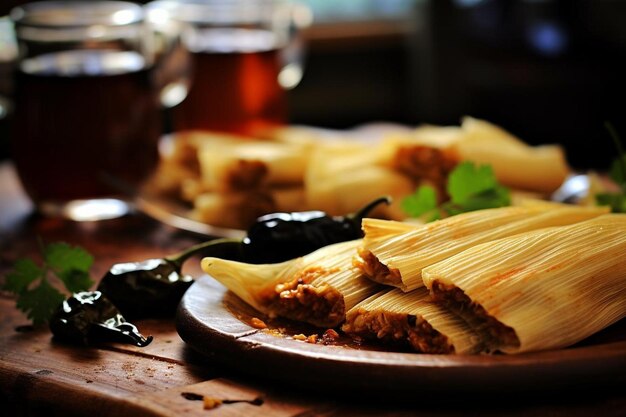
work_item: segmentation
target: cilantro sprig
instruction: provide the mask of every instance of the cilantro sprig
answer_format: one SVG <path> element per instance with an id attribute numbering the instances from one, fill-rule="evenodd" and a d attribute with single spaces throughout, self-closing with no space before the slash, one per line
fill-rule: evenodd
<path id="1" fill-rule="evenodd" d="M 42 242 L 41 246 L 42 264 L 37 264 L 33 259 L 27 258 L 18 259 L 15 263 L 13 268 L 6 276 L 6 280 L 2 289 L 17 295 L 16 305 L 36 325 L 47 322 L 58 307 L 67 297 L 57 288 L 62 287 L 71 293 L 87 290 L 93 283 L 88 272 L 93 263 L 93 257 L 81 247 L 73 247 L 65 243 L 52 243 L 44 246 Z"/>
<path id="2" fill-rule="evenodd" d="M 459 163 L 448 177 L 446 190 L 451 199 L 438 206 L 436 190 L 430 186 L 420 186 L 415 193 L 404 198 L 401 204 L 404 211 L 411 217 L 421 217 L 428 221 L 432 221 L 440 218 L 475 210 L 499 207 L 510 205 L 510 193 L 509 189 L 499 184 L 491 166 L 487 165 L 478 166 L 471 162 L 467 161 Z"/>
<path id="3" fill-rule="evenodd" d="M 619 191 L 610 193 L 608 192 L 596 194 L 595 198 L 598 205 L 603 205 L 610 206 L 612 212 L 621 213 L 626 213 L 626 154 L 620 140 L 619 136 L 613 126 L 607 122 L 606 127 L 617 149 L 618 155 L 613 161 L 609 170 L 609 176 L 615 183 L 619 187 Z"/>

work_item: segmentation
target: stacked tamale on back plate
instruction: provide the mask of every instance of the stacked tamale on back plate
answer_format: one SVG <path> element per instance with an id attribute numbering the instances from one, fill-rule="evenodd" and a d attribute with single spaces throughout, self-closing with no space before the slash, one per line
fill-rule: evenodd
<path id="1" fill-rule="evenodd" d="M 279 316 L 308 323 L 323 328 L 336 328 L 355 338 L 375 341 L 383 346 L 437 354 L 516 353 L 561 348 L 572 345 L 626 317 L 626 214 L 607 214 L 609 209 L 534 202 L 519 206 L 475 211 L 424 224 L 402 223 L 390 220 L 368 219 L 363 220 L 364 238 L 326 247 L 303 257 L 278 264 L 252 265 L 212 258 L 203 259 L 201 268 L 267 317 Z"/>
<path id="2" fill-rule="evenodd" d="M 437 126 L 428 124 L 416 126 L 381 125 L 377 123 L 346 131 L 337 131 L 293 125 L 276 127 L 243 136 L 207 131 L 186 131 L 173 133 L 169 147 L 163 146 L 160 164 L 153 177 L 142 190 L 150 196 L 179 203 L 181 208 L 189 208 L 187 215 L 194 220 L 219 227 L 246 230 L 260 216 L 268 213 L 318 210 L 338 216 L 353 212 L 368 202 L 385 194 L 393 198 L 392 204 L 379 207 L 373 216 L 402 221 L 407 218 L 401 202 L 421 185 L 430 185 L 443 198 L 448 177 L 457 166 L 464 162 L 491 166 L 499 183 L 511 190 L 513 195 L 532 195 L 537 198 L 546 198 L 561 185 L 571 171 L 567 164 L 565 151 L 559 144 L 532 146 L 504 129 L 484 120 L 464 116 L 458 126 Z"/>

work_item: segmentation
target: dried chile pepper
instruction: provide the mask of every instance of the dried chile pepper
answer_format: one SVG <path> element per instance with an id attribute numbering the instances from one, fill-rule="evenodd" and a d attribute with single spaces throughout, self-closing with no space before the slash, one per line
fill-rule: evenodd
<path id="1" fill-rule="evenodd" d="M 164 258 L 117 264 L 110 269 L 100 282 L 98 289 L 112 301 L 124 315 L 131 318 L 172 317 L 182 296 L 193 282 L 193 278 L 181 272 L 183 264 L 189 257 L 199 254 L 250 263 L 275 263 L 305 255 L 327 245 L 362 238 L 361 220 L 382 203 L 390 203 L 390 197 L 381 197 L 371 202 L 355 213 L 344 216 L 330 216 L 320 211 L 269 214 L 258 218 L 256 223 L 249 228 L 246 237 L 242 239 L 216 239 L 196 245 L 178 254 Z"/>
<path id="2" fill-rule="evenodd" d="M 363 236 L 361 228 L 361 220 L 381 203 L 390 203 L 390 197 L 381 197 L 371 202 L 355 213 L 344 216 L 329 216 L 320 211 L 269 214 L 261 217 L 252 225 L 243 241 L 243 257 L 245 262 L 252 263 L 271 263 L 280 262 L 310 253 L 319 248 L 335 243 L 357 239 Z"/>
<path id="3" fill-rule="evenodd" d="M 138 331 L 137 327 L 127 321 L 113 303 L 109 300 L 99 291 L 87 291 L 74 294 L 62 303 L 52 317 L 49 323 L 50 328 L 55 337 L 62 341 L 85 345 L 89 345 L 101 342 L 116 342 L 129 343 L 141 347 L 147 346 L 153 340 L 152 335 L 146 338 Z"/>
<path id="4" fill-rule="evenodd" d="M 191 276 L 182 273 L 183 263 L 190 257 L 208 248 L 212 248 L 211 253 L 233 259 L 239 249 L 241 242 L 228 239 L 218 239 L 196 245 L 180 253 L 165 258 L 144 260 L 139 262 L 118 263 L 112 266 L 99 283 L 97 289 L 107 296 L 120 310 L 124 316 L 131 318 L 146 318 L 173 317 L 179 302 L 183 295 L 195 280 Z"/>

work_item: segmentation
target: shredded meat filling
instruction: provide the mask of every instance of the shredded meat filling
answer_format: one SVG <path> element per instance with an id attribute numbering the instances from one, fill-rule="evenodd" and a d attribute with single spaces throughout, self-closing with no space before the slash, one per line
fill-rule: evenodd
<path id="1" fill-rule="evenodd" d="M 402 284 L 401 273 L 396 269 L 392 269 L 381 263 L 377 257 L 369 251 L 362 248 L 358 249 L 359 258 L 355 259 L 354 265 L 360 269 L 367 277 L 376 282 L 383 284 L 397 286 Z"/>
<path id="2" fill-rule="evenodd" d="M 379 311 L 368 311 L 360 308 L 357 313 L 347 318 L 342 330 L 348 334 L 366 339 L 380 340 L 384 343 L 409 347 L 417 352 L 435 354 L 450 354 L 455 352 L 454 346 L 449 342 L 448 338 L 437 331 L 427 322 L 422 318 L 414 315 Z"/>
<path id="3" fill-rule="evenodd" d="M 326 327 L 331 328 L 339 325 L 345 319 L 345 306 L 343 295 L 333 287 L 324 283 L 313 285 L 313 281 L 320 276 L 330 272 L 330 271 L 315 267 L 307 269 L 290 281 L 279 284 L 265 294 L 263 302 L 273 314 L 294 320 L 306 322 L 319 327 Z"/>
<path id="4" fill-rule="evenodd" d="M 446 151 L 427 146 L 416 145 L 414 146 L 405 146 L 399 147 L 395 155 L 394 164 L 399 170 L 416 179 L 430 181 L 439 191 L 441 196 L 445 196 L 445 192 L 448 174 L 452 171 L 458 162 L 458 158 L 451 153 Z"/>
<path id="5" fill-rule="evenodd" d="M 432 285 L 432 289 L 431 294 L 434 301 L 442 303 L 453 312 L 461 317 L 484 338 L 486 343 L 491 346 L 496 350 L 504 346 L 519 346 L 520 342 L 513 328 L 505 325 L 492 316 L 488 314 L 484 308 L 479 304 L 473 301 L 459 288 L 452 285 L 447 285 L 435 279 Z"/>
<path id="6" fill-rule="evenodd" d="M 225 183 L 233 190 L 245 190 L 256 189 L 261 185 L 268 173 L 268 167 L 264 162 L 255 160 L 239 160 L 227 170 Z"/>

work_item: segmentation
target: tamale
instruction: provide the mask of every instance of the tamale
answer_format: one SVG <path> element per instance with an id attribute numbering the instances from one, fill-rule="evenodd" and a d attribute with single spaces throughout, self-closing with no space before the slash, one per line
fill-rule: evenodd
<path id="1" fill-rule="evenodd" d="M 277 207 L 271 194 L 266 191 L 260 191 L 252 190 L 245 192 L 230 192 L 226 193 L 216 192 L 203 193 L 198 195 L 194 201 L 194 206 L 190 213 L 190 217 L 198 221 L 206 223 L 215 226 L 237 229 L 247 229 L 260 216 L 277 211 Z"/>
<path id="2" fill-rule="evenodd" d="M 462 319 L 430 300 L 429 293 L 425 288 L 419 288 L 409 293 L 405 293 L 398 289 L 387 289 L 368 298 L 349 310 L 346 315 L 346 321 L 342 327 L 344 332 L 354 337 L 377 340 L 381 341 L 386 344 L 407 346 L 416 352 L 442 354 L 470 354 L 479 352 L 482 348 L 481 339 Z"/>
<path id="3" fill-rule="evenodd" d="M 271 185 L 290 185 L 303 183 L 308 154 L 308 148 L 304 146 L 250 139 L 234 143 L 213 142 L 204 144 L 199 148 L 198 157 L 200 165 L 202 182 L 208 189 L 220 191 L 233 191 L 252 190 Z"/>
<path id="4" fill-rule="evenodd" d="M 544 350 L 569 346 L 593 334 L 626 316 L 626 214 L 609 214 L 574 224 L 533 231 L 478 245 L 424 269 L 422 273 L 425 284 L 434 299 L 460 315 L 483 337 L 490 350 L 511 353 Z"/>
<path id="5" fill-rule="evenodd" d="M 428 179 L 436 188 L 442 188 L 449 172 L 461 161 L 470 161 L 480 165 L 486 164 L 491 166 L 498 181 L 508 187 L 536 192 L 546 195 L 556 190 L 563 182 L 570 172 L 563 147 L 555 144 L 535 146 L 531 146 L 503 128 L 486 121 L 466 116 L 462 120 L 461 126 L 445 126 L 423 125 L 408 132 L 398 132 L 387 135 L 379 153 L 387 156 L 389 163 L 395 168 L 414 178 Z"/>
<path id="6" fill-rule="evenodd" d="M 188 215 L 198 221 L 215 226 L 237 229 L 248 229 L 259 217 L 270 213 L 283 212 L 293 212 L 300 211 L 300 208 L 305 206 L 305 191 L 301 186 L 279 187 L 233 192 L 201 192 L 193 198 L 193 206 Z"/>
<path id="7" fill-rule="evenodd" d="M 416 183 L 406 176 L 390 167 L 381 165 L 377 146 L 367 145 L 361 142 L 351 142 L 318 147 L 310 156 L 306 170 L 305 179 L 305 186 L 308 204 L 331 215 L 341 215 L 345 213 L 353 212 L 368 202 L 382 195 L 390 195 L 394 201 L 391 205 L 378 207 L 374 216 L 383 218 L 402 219 L 407 215 L 402 211 L 399 203 L 403 197 L 411 194 L 415 189 Z"/>
<path id="8" fill-rule="evenodd" d="M 463 117 L 461 129 L 464 133 L 463 139 L 456 142 L 452 145 L 452 149 L 456 152 L 461 160 L 467 160 L 480 164 L 487 164 L 491 165 L 499 182 L 507 186 L 522 189 L 541 192 L 548 194 L 554 192 L 563 182 L 571 171 L 567 163 L 564 148 L 559 145 L 552 145 L 530 146 L 509 132 L 500 127 L 486 121 L 469 117 Z"/>
<path id="9" fill-rule="evenodd" d="M 370 222 L 367 218 L 362 222 L 365 235 L 363 246 L 359 250 L 360 257 L 358 264 L 369 278 L 381 283 L 398 287 L 407 292 L 423 285 L 421 271 L 426 267 L 478 244 L 532 230 L 546 227 L 570 224 L 605 214 L 609 209 L 605 207 L 580 207 L 553 203 L 547 204 L 532 203 L 525 206 L 488 209 L 465 213 L 422 225 L 409 232 L 393 235 L 387 239 L 383 239 L 375 228 L 381 222 Z M 369 239 L 370 234 L 377 238 Z"/>
<path id="10" fill-rule="evenodd" d="M 398 221 L 373 218 L 369 217 L 363 220 L 367 223 L 368 236 L 367 237 L 369 240 L 386 239 L 393 235 L 412 231 L 424 224 L 419 222 Z"/>
<path id="11" fill-rule="evenodd" d="M 352 259 L 356 252 L 356 248 L 363 243 L 359 240 L 339 243 L 325 247 L 305 256 L 281 263 L 256 265 L 214 258 L 204 258 L 201 263 L 202 269 L 254 308 L 271 317 L 283 317 L 312 324 L 319 327 L 335 327 L 343 322 L 347 310 L 380 289 L 379 285 L 364 277 L 360 270 L 352 265 Z"/>
<path id="12" fill-rule="evenodd" d="M 381 143 L 379 153 L 386 164 L 417 182 L 421 184 L 427 183 L 433 186 L 438 192 L 442 199 L 445 194 L 445 189 L 448 175 L 457 164 L 461 161 L 456 152 L 452 151 L 452 145 L 463 138 L 463 133 L 460 128 L 424 125 L 409 132 L 400 132 L 387 135 Z"/>

